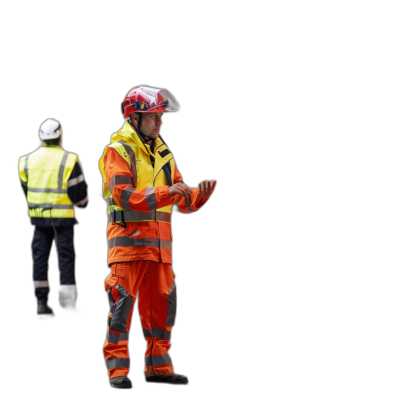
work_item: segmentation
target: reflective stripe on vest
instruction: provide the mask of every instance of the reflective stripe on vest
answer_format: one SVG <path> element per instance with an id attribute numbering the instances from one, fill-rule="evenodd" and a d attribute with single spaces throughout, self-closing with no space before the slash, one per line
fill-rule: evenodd
<path id="1" fill-rule="evenodd" d="M 58 147 L 40 147 L 38 150 L 26 156 L 22 171 L 22 165 L 20 165 L 20 175 L 22 180 L 24 174 L 27 181 L 27 197 L 29 209 L 29 216 L 37 218 L 74 218 L 74 214 L 73 203 L 69 198 L 67 193 L 68 179 L 77 160 L 77 156 Z"/>
<path id="2" fill-rule="evenodd" d="M 149 147 L 145 144 L 145 151 L 141 141 L 127 122 L 122 129 L 112 137 L 112 144 L 107 146 L 99 163 L 100 170 L 103 177 L 103 194 L 108 206 L 108 222 L 134 222 L 149 221 L 170 222 L 171 216 L 172 206 L 168 206 L 158 209 L 155 194 L 155 187 L 165 185 L 173 185 L 173 179 L 175 168 L 175 163 L 172 155 L 165 144 L 158 137 L 156 140 L 156 150 L 154 151 L 155 163 L 153 169 L 149 156 Z M 128 165 L 132 176 L 122 175 L 116 175 L 111 178 L 109 185 L 107 185 L 105 173 L 104 158 L 108 148 L 114 149 L 125 161 Z M 135 190 L 141 190 L 146 188 L 145 194 L 148 207 L 151 212 L 136 212 L 131 210 L 129 204 L 129 199 Z M 122 207 L 118 206 L 112 196 L 113 187 L 118 184 L 130 185 L 122 190 L 121 197 Z M 121 212 L 124 211 L 123 218 Z M 115 212 L 114 216 L 110 215 Z"/>

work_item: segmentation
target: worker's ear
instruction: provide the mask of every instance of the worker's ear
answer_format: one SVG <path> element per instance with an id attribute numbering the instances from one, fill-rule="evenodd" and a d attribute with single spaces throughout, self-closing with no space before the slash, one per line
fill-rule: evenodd
<path id="1" fill-rule="evenodd" d="M 138 121 L 138 117 L 136 113 L 132 113 L 130 117 L 131 121 L 132 124 L 137 125 Z"/>

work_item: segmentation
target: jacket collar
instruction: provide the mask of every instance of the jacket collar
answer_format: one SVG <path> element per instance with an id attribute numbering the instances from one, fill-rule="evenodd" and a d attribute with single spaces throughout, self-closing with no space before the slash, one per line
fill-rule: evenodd
<path id="1" fill-rule="evenodd" d="M 126 121 L 121 130 L 113 134 L 111 138 L 111 143 L 117 142 L 122 139 L 129 144 L 135 144 L 148 154 L 154 156 L 151 150 L 149 145 L 143 143 L 134 129 L 128 121 Z M 158 136 L 155 141 L 155 148 L 159 147 L 163 143 Z"/>

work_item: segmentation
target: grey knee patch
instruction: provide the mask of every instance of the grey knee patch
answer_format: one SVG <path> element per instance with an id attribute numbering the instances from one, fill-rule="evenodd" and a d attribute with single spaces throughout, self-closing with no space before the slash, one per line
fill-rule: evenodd
<path id="1" fill-rule="evenodd" d="M 168 327 L 173 326 L 175 322 L 176 312 L 177 303 L 176 294 L 176 288 L 175 281 L 173 281 L 171 288 L 168 292 L 168 307 L 167 316 L 166 327 Z"/>
<path id="2" fill-rule="evenodd" d="M 115 288 L 119 291 L 120 297 L 116 303 L 114 308 L 113 315 L 110 321 L 110 329 L 119 332 L 127 332 L 127 323 L 129 316 L 131 310 L 133 306 L 133 300 L 131 295 L 127 293 L 127 291 L 120 286 L 118 284 Z"/>

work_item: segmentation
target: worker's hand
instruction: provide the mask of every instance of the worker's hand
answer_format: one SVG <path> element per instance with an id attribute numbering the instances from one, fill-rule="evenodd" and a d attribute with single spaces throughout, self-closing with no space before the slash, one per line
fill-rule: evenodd
<path id="1" fill-rule="evenodd" d="M 190 207 L 191 200 L 190 196 L 192 192 L 192 191 L 189 187 L 182 183 L 179 182 L 169 187 L 168 192 L 170 196 L 171 197 L 175 195 L 180 195 L 186 198 L 186 204 L 189 204 Z"/>
<path id="2" fill-rule="evenodd" d="M 203 180 L 199 185 L 200 196 L 204 198 L 205 200 L 209 198 L 213 192 L 216 185 L 216 180 Z"/>

